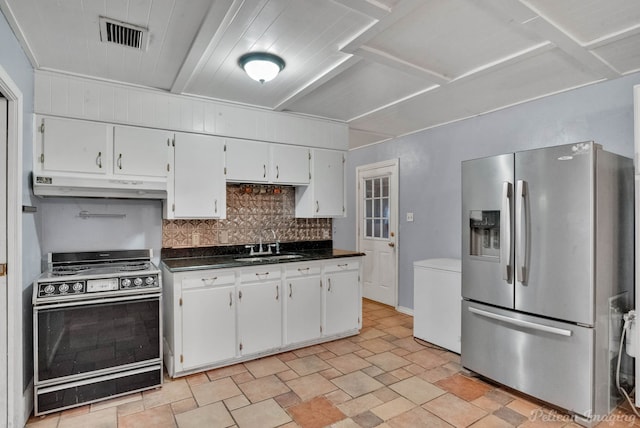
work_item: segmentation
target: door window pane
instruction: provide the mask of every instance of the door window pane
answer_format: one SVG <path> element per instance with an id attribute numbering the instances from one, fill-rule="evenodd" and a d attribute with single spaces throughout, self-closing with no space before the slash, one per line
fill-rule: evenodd
<path id="1" fill-rule="evenodd" d="M 389 189 L 389 176 L 366 179 L 364 184 L 365 190 L 364 201 L 364 222 L 366 226 L 365 237 L 370 238 L 374 238 L 389 239 L 389 233 L 390 198 Z"/>

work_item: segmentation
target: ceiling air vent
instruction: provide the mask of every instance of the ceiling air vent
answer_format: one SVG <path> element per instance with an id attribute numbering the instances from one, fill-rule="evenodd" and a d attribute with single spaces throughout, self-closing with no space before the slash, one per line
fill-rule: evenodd
<path id="1" fill-rule="evenodd" d="M 140 50 L 146 51 L 148 40 L 148 29 L 131 24 L 104 17 L 100 17 L 100 34 L 102 42 L 112 43 Z"/>

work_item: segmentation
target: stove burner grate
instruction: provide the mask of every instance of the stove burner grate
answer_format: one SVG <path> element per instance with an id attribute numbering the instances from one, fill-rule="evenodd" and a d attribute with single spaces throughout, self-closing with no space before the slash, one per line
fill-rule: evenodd
<path id="1" fill-rule="evenodd" d="M 60 266 L 52 268 L 52 274 L 56 276 L 60 276 L 73 275 L 86 271 L 90 269 L 88 266 Z"/>
<path id="2" fill-rule="evenodd" d="M 149 262 L 139 262 L 137 263 L 131 263 L 123 265 L 119 267 L 119 271 L 127 272 L 132 271 L 136 271 L 147 270 L 151 267 Z"/>

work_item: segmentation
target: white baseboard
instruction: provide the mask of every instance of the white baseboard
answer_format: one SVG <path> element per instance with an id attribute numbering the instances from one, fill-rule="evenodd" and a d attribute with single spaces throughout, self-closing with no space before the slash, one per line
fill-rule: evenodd
<path id="1" fill-rule="evenodd" d="M 413 309 L 400 306 L 399 306 L 395 309 L 399 312 L 403 313 L 407 315 L 413 316 L 414 314 L 414 313 Z"/>

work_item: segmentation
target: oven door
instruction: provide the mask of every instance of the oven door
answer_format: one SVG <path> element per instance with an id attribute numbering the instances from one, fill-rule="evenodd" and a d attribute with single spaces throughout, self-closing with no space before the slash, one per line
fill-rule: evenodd
<path id="1" fill-rule="evenodd" d="M 40 306 L 34 306 L 34 344 L 35 384 L 41 386 L 66 381 L 70 381 L 137 368 L 161 361 L 161 295 L 148 296 L 133 296 Z"/>

